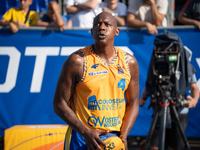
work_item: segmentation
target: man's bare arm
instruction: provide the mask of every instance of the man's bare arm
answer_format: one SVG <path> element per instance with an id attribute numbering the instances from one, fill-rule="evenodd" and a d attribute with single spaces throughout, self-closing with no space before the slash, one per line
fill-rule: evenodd
<path id="1" fill-rule="evenodd" d="M 79 54 L 72 54 L 72 55 L 68 57 L 68 58 L 64 63 L 58 80 L 56 89 L 54 97 L 53 105 L 55 113 L 61 118 L 70 126 L 75 129 L 78 133 L 82 134 L 84 126 L 76 116 L 72 109 L 69 107 L 70 103 L 73 103 L 73 98 L 72 100 L 73 93 L 75 89 L 76 81 L 76 77 L 80 71 L 83 66 L 82 62 L 77 60 L 78 58 L 82 59 L 77 55 Z"/>
<path id="2" fill-rule="evenodd" d="M 152 24 L 148 22 L 139 20 L 137 19 L 136 18 L 134 14 L 128 12 L 127 15 L 127 26 L 130 27 L 134 28 L 139 29 L 143 27 L 146 27 L 150 35 L 151 34 L 156 34 L 156 36 L 158 32 L 155 26 Z"/>
<path id="3" fill-rule="evenodd" d="M 179 15 L 178 20 L 179 22 L 185 25 L 194 25 L 198 27 L 200 31 L 200 21 L 189 18 L 186 17 L 183 13 L 182 11 Z"/>
<path id="4" fill-rule="evenodd" d="M 18 31 L 19 29 L 18 28 L 13 22 L 9 22 L 5 19 L 3 17 L 0 21 L 0 25 L 5 26 L 9 26 L 12 32 L 13 33 L 19 32 Z"/>
<path id="5" fill-rule="evenodd" d="M 189 87 L 191 91 L 191 97 L 190 95 L 186 97 L 189 99 L 189 102 L 185 104 L 185 107 L 194 108 L 196 105 L 199 99 L 199 91 L 198 87 L 196 83 L 191 83 L 193 84 L 189 84 Z"/>
<path id="6" fill-rule="evenodd" d="M 150 0 L 151 12 L 152 15 L 151 15 L 153 23 L 154 24 L 157 26 L 160 26 L 162 23 L 165 16 L 165 15 L 160 13 L 157 8 L 155 0 Z"/>
<path id="7" fill-rule="evenodd" d="M 83 57 L 79 56 L 81 52 L 70 55 L 68 58 L 64 63 L 58 80 L 56 89 L 54 97 L 53 105 L 55 113 L 77 132 L 84 137 L 86 143 L 88 148 L 88 150 L 96 149 L 101 150 L 99 144 L 106 146 L 106 145 L 99 137 L 99 135 L 109 133 L 106 131 L 92 130 L 79 120 L 74 112 L 71 108 L 70 106 L 74 107 L 73 106 L 73 96 L 75 89 L 76 85 L 80 80 L 82 78 L 83 72 Z"/>
<path id="8" fill-rule="evenodd" d="M 83 3 L 75 3 L 77 4 L 72 6 L 70 5 L 66 5 L 66 10 L 68 14 L 75 14 L 79 12 L 79 11 L 86 10 L 95 9 L 99 4 L 98 0 L 88 0 L 87 2 Z"/>

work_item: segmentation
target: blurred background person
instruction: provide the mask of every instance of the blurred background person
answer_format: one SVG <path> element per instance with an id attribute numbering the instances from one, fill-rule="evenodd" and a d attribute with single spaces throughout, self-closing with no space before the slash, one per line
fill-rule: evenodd
<path id="1" fill-rule="evenodd" d="M 126 25 L 126 21 L 127 7 L 124 3 L 118 2 L 118 0 L 107 0 L 107 2 L 101 4 L 100 7 L 101 7 L 103 12 L 107 12 L 111 14 L 115 17 L 117 21 L 117 25 L 120 26 L 124 26 Z"/>
<path id="2" fill-rule="evenodd" d="M 165 17 L 167 13 L 168 7 L 168 0 L 130 0 L 128 8 L 127 19 L 127 26 L 139 29 L 139 28 L 146 27 L 150 35 L 151 34 L 156 34 L 157 36 L 158 30 L 157 32 L 156 26 L 162 26 L 166 27 L 167 25 L 167 20 Z"/>
<path id="3" fill-rule="evenodd" d="M 18 32 L 18 27 L 23 27 L 34 26 L 36 23 L 38 19 L 37 13 L 34 11 L 29 10 L 29 6 L 32 4 L 32 0 L 20 0 L 20 7 L 18 8 L 12 8 L 10 9 L 3 15 L 1 20 L 0 21 L 0 25 L 3 26 L 9 26 L 11 29 L 12 33 L 14 33 Z"/>
<path id="4" fill-rule="evenodd" d="M 60 29 L 60 31 L 63 31 L 65 28 L 67 21 L 66 17 L 60 15 L 60 9 L 58 3 L 55 1 L 53 0 L 48 3 L 48 5 L 47 12 L 38 20 L 36 25 L 38 26 L 51 27 L 56 27 Z"/>
<path id="5" fill-rule="evenodd" d="M 99 14 L 101 11 L 102 10 L 98 7 L 101 2 L 101 0 L 66 0 L 65 5 L 66 10 L 67 14 L 67 15 L 71 15 L 70 20 L 71 18 L 71 26 L 74 27 L 88 28 L 92 28 L 93 24 L 93 20 L 95 16 Z"/>
<path id="6" fill-rule="evenodd" d="M 194 25 L 198 27 L 200 30 L 200 0 L 188 0 L 185 4 L 179 15 L 178 20 L 181 23 L 185 25 Z"/>

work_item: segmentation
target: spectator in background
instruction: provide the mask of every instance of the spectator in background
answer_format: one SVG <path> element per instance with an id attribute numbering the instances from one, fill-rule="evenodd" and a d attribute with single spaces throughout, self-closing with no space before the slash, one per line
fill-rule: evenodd
<path id="1" fill-rule="evenodd" d="M 181 23 L 187 25 L 194 25 L 198 27 L 200 30 L 200 0 L 188 0 L 185 4 L 179 15 L 178 20 Z"/>
<path id="2" fill-rule="evenodd" d="M 71 17 L 72 27 L 90 28 L 92 28 L 93 24 L 93 20 L 95 16 L 99 14 L 101 11 L 102 10 L 98 7 L 101 2 L 101 0 L 66 0 L 66 6 L 65 4 L 67 14 L 72 16 Z"/>
<path id="3" fill-rule="evenodd" d="M 126 22 L 127 6 L 123 3 L 117 1 L 119 0 L 106 0 L 108 1 L 104 3 L 99 6 L 101 7 L 103 12 L 107 12 L 111 14 L 115 17 L 117 21 L 117 25 L 120 26 L 125 26 Z"/>
<path id="4" fill-rule="evenodd" d="M 20 7 L 18 8 L 12 8 L 7 11 L 2 17 L 2 19 L 0 21 L 0 25 L 3 26 L 8 26 L 10 27 L 12 32 L 14 33 L 18 32 L 18 27 L 23 27 L 34 26 L 36 23 L 38 19 L 37 14 L 35 11 L 31 11 L 30 12 L 29 7 L 32 3 L 32 0 L 20 0 Z"/>
<path id="5" fill-rule="evenodd" d="M 67 24 L 67 19 L 63 16 L 60 15 L 60 9 L 58 3 L 55 1 L 53 0 L 49 2 L 47 10 L 47 13 L 46 13 L 38 20 L 36 25 L 38 26 L 51 27 L 57 27 L 61 30 L 59 31 L 63 31 L 65 28 L 66 22 Z"/>
<path id="6" fill-rule="evenodd" d="M 158 30 L 157 32 L 156 26 L 167 26 L 167 21 L 165 17 L 166 14 L 168 9 L 168 0 L 130 0 L 128 9 L 127 18 L 127 25 L 128 27 L 139 28 L 146 27 L 150 35 L 151 34 L 156 34 L 157 36 Z"/>

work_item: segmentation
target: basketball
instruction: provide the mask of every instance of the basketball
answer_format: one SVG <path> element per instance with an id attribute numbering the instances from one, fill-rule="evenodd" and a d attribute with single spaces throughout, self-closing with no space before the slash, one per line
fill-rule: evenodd
<path id="1" fill-rule="evenodd" d="M 125 150 L 125 148 L 124 144 L 120 138 L 116 135 L 112 133 L 109 133 L 105 135 L 100 135 L 100 138 L 106 143 L 107 147 L 106 149 L 104 146 L 100 145 L 102 149 L 103 150 Z"/>

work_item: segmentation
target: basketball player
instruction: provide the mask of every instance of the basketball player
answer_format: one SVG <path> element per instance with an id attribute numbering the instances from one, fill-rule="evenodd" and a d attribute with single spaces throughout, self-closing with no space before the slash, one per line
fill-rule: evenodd
<path id="1" fill-rule="evenodd" d="M 90 30 L 95 42 L 94 44 L 86 47 L 75 52 L 68 57 L 64 63 L 58 80 L 53 103 L 54 109 L 57 115 L 65 121 L 69 126 L 66 134 L 65 145 L 65 150 L 86 149 L 90 150 L 101 149 L 99 145 L 107 146 L 98 136 L 112 132 L 119 136 L 124 143 L 127 150 L 127 137 L 137 117 L 139 109 L 138 105 L 139 93 L 139 68 L 136 59 L 131 55 L 118 48 L 113 46 L 114 42 L 114 38 L 118 35 L 120 30 L 117 26 L 117 21 L 112 15 L 106 12 L 102 12 L 94 18 L 93 28 Z M 125 98 L 124 94 L 126 94 L 126 102 Z"/>

